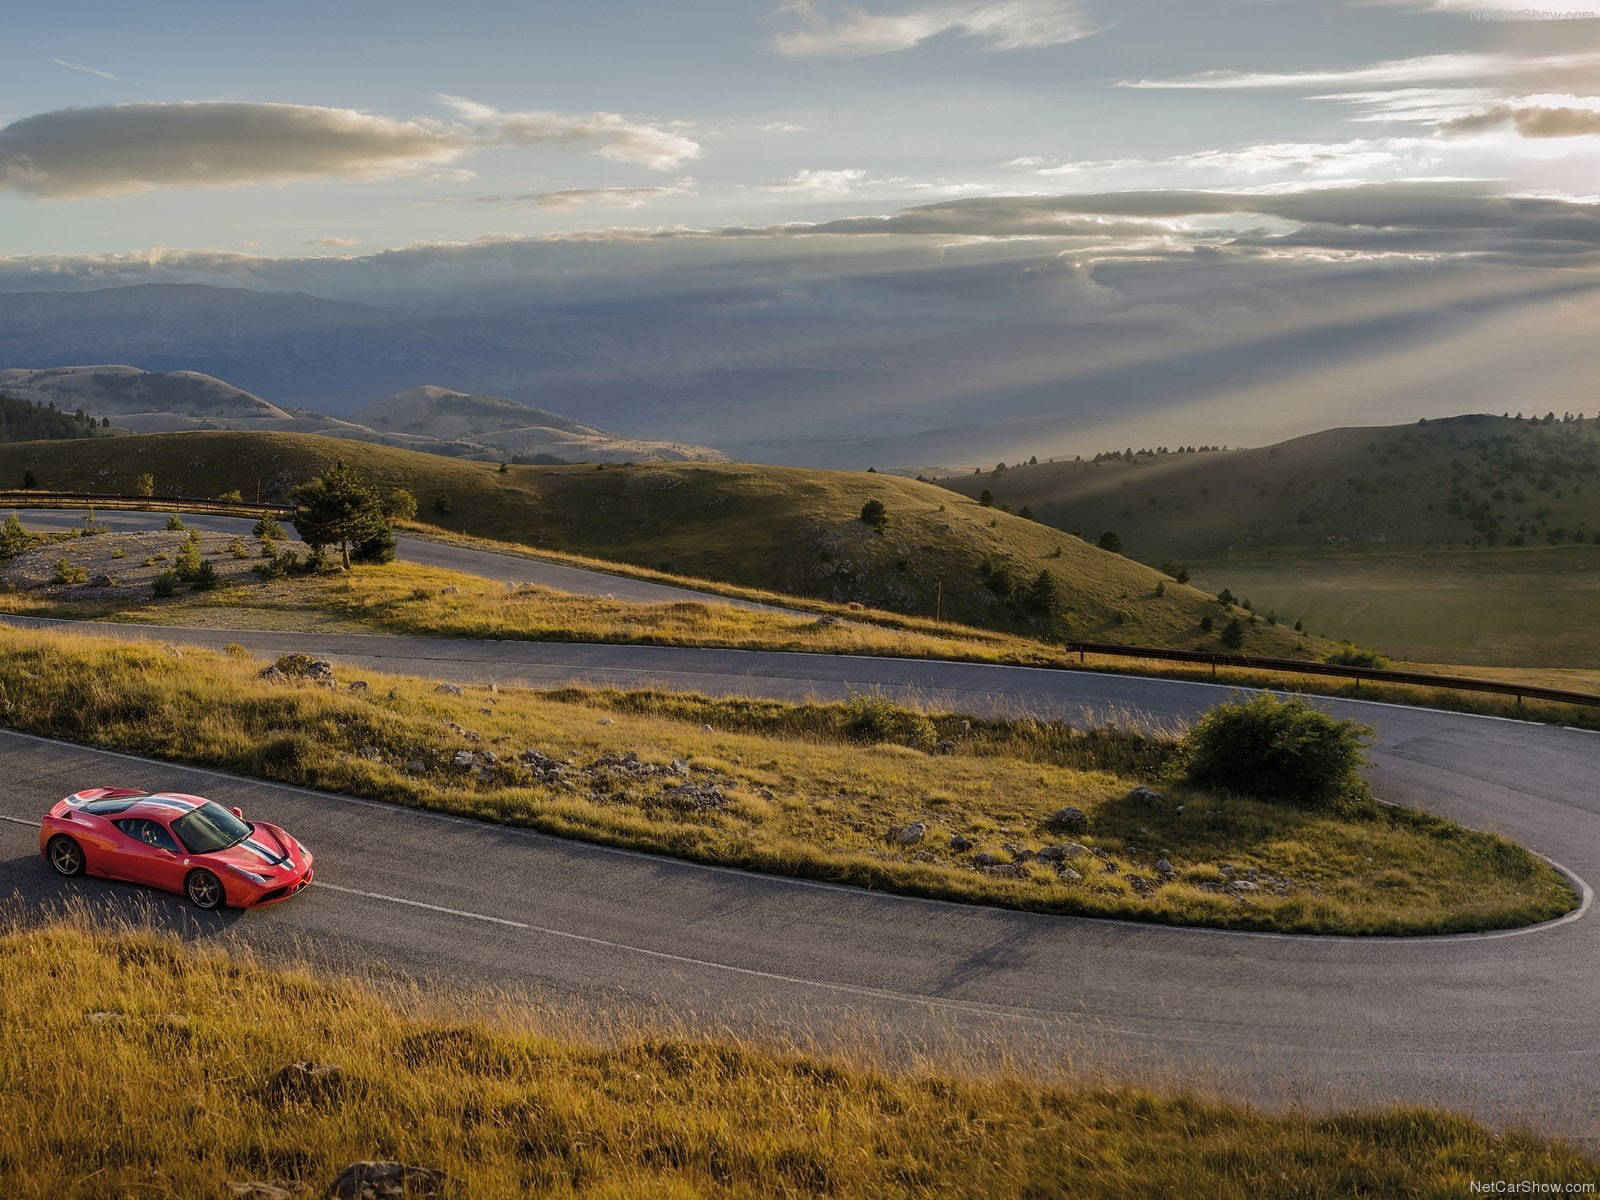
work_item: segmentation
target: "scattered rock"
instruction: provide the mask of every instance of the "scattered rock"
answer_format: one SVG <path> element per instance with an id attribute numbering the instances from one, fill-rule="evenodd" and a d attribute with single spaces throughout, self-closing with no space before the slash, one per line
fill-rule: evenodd
<path id="1" fill-rule="evenodd" d="M 949 845 L 951 850 L 960 853 L 968 851 L 976 844 L 971 840 L 957 833 L 949 838 Z"/>
<path id="2" fill-rule="evenodd" d="M 1156 872 L 1164 877 L 1169 878 L 1175 874 L 1175 869 L 1170 861 L 1163 858 L 1159 860 L 1153 865 Z"/>
<path id="3" fill-rule="evenodd" d="M 280 1101 L 298 1102 L 331 1099 L 343 1094 L 345 1090 L 344 1068 L 331 1064 L 324 1064 L 307 1061 L 298 1061 L 287 1064 L 274 1073 L 267 1084 L 266 1091 L 269 1096 Z"/>
<path id="4" fill-rule="evenodd" d="M 814 623 L 817 627 L 829 627 L 838 625 L 842 623 L 841 618 L 830 614 L 819 617 Z"/>
<path id="5" fill-rule="evenodd" d="M 1087 816 L 1082 809 L 1072 806 L 1068 806 L 1057 810 L 1045 822 L 1046 827 L 1055 831 L 1071 833 L 1081 833 L 1087 829 L 1088 821 Z"/>
<path id="6" fill-rule="evenodd" d="M 1081 882 L 1083 878 L 1082 874 L 1073 868 L 1063 866 L 1058 869 L 1058 876 L 1062 881 L 1073 883 Z"/>
<path id="7" fill-rule="evenodd" d="M 900 827 L 891 829 L 890 834 L 891 839 L 898 844 L 904 846 L 916 845 L 924 839 L 928 828 L 925 823 L 919 821 Z"/>
<path id="8" fill-rule="evenodd" d="M 405 769 L 406 773 L 414 775 L 422 774 L 426 769 L 426 765 L 424 761 L 419 759 L 414 759 L 405 764 Z"/>
<path id="9" fill-rule="evenodd" d="M 1002 865 L 1005 865 L 1005 860 L 989 852 L 981 851 L 973 855 L 971 862 L 974 866 L 980 869 Z"/>
<path id="10" fill-rule="evenodd" d="M 362 759 L 373 761 L 381 761 L 381 752 L 375 747 L 367 746 L 359 749 L 358 754 Z"/>
<path id="11" fill-rule="evenodd" d="M 227 1181 L 228 1196 L 234 1200 L 294 1200 L 297 1190 L 291 1182 L 279 1180 L 266 1181 L 256 1180 L 246 1181 Z"/>
<path id="12" fill-rule="evenodd" d="M 1076 842 L 1070 842 L 1061 848 L 1064 850 L 1064 856 L 1067 861 L 1074 860 L 1089 852 L 1088 848 L 1080 843 Z"/>
<path id="13" fill-rule="evenodd" d="M 364 693 L 370 690 L 368 682 L 364 680 L 354 680 L 347 685 L 349 691 L 359 693 Z"/>
<path id="14" fill-rule="evenodd" d="M 446 586 L 440 590 L 440 595 L 455 595 L 460 593 L 460 588 L 457 586 Z"/>
<path id="15" fill-rule="evenodd" d="M 708 783 L 687 783 L 665 789 L 661 795 L 678 806 L 701 810 L 723 809 L 728 805 L 729 799 L 719 786 Z"/>
<path id="16" fill-rule="evenodd" d="M 1008 842 L 1001 846 L 1011 857 L 1014 862 L 1025 862 L 1031 860 L 1034 856 L 1030 849 Z"/>
<path id="17" fill-rule="evenodd" d="M 435 693 L 456 696 L 460 696 L 464 693 L 460 686 L 450 683 L 439 683 L 434 689 Z"/>
<path id="18" fill-rule="evenodd" d="M 995 878 L 1018 879 L 1024 879 L 1028 877 L 1028 873 L 1025 867 L 1018 863 L 1010 862 L 981 867 L 978 869 L 984 874 Z"/>
<path id="19" fill-rule="evenodd" d="M 1157 888 L 1157 881 L 1131 872 L 1124 877 L 1134 892 L 1141 897 L 1148 896 Z"/>
<path id="20" fill-rule="evenodd" d="M 938 755 L 953 755 L 956 750 L 956 742 L 950 739 L 941 739 L 935 743 L 935 753 Z"/>
<path id="21" fill-rule="evenodd" d="M 1140 786 L 1133 788 L 1128 794 L 1126 799 L 1132 802 L 1149 805 L 1157 805 L 1163 802 L 1164 798 L 1161 794 L 1146 786 Z"/>
<path id="22" fill-rule="evenodd" d="M 1067 858 L 1067 851 L 1065 846 L 1052 845 L 1039 848 L 1035 855 L 1039 861 L 1046 863 L 1061 863 Z"/>
<path id="23" fill-rule="evenodd" d="M 327 1194 L 329 1200 L 441 1200 L 445 1195 L 445 1175 L 437 1170 L 397 1162 L 361 1161 L 348 1165 L 330 1185 Z"/>
<path id="24" fill-rule="evenodd" d="M 1253 892 L 1259 890 L 1259 885 L 1253 881 L 1247 880 L 1235 880 L 1231 885 L 1234 890 L 1242 892 Z"/>
<path id="25" fill-rule="evenodd" d="M 287 676 L 275 665 L 270 665 L 258 672 L 258 677 L 269 682 L 281 682 L 286 680 Z"/>
<path id="26" fill-rule="evenodd" d="M 128 1020 L 127 1014 L 118 1011 L 108 1010 L 96 1010 L 85 1014 L 84 1019 L 92 1025 L 119 1025 Z"/>
<path id="27" fill-rule="evenodd" d="M 1232 878 L 1237 874 L 1237 870 L 1234 866 L 1227 864 L 1223 864 L 1218 868 L 1220 874 L 1227 878 Z"/>
<path id="28" fill-rule="evenodd" d="M 603 717 L 598 720 L 598 724 L 602 726 L 609 726 L 615 723 L 611 717 Z"/>
<path id="29" fill-rule="evenodd" d="M 477 756 L 471 751 L 462 750 L 455 752 L 450 761 L 450 766 L 455 769 L 465 771 L 473 769 L 477 764 Z"/>

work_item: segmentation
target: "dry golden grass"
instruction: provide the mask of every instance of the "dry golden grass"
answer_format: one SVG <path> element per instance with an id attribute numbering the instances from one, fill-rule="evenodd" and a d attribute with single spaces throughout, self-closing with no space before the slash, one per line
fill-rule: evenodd
<path id="1" fill-rule="evenodd" d="M 238 952 L 197 948 L 139 930 L 98 931 L 78 919 L 0 934 L 0 1113 L 0 1191 L 10 1200 L 227 1196 L 229 1183 L 276 1180 L 298 1198 L 316 1197 L 348 1162 L 388 1158 L 445 1172 L 450 1194 L 482 1200 L 530 1196 L 625 1200 L 637 1197 L 969 1197 L 975 1200 L 1204 1196 L 1216 1199 L 1465 1196 L 1473 1179 L 1592 1180 L 1600 1167 L 1568 1145 L 1520 1132 L 1492 1133 L 1465 1117 L 1418 1109 L 1319 1114 L 1273 1113 L 1187 1095 L 962 1067 L 891 1069 L 869 1054 L 829 1055 L 639 1025 L 586 1032 L 575 1018 L 515 1004 L 377 992 L 305 967 L 271 969 Z M 295 1061 L 337 1065 L 341 1074 L 324 1090 L 280 1086 L 275 1074 Z"/>
<path id="2" fill-rule="evenodd" d="M 1412 934 L 1512 926 L 1557 916 L 1575 905 L 1571 889 L 1546 863 L 1506 840 L 1402 808 L 1355 816 L 1311 812 L 1173 786 L 1165 800 L 1140 800 L 1133 785 L 1159 781 L 1165 751 L 1140 739 L 979 724 L 976 735 L 866 697 L 849 706 L 559 692 L 554 694 L 472 688 L 451 696 L 417 680 L 370 675 L 362 692 L 262 680 L 249 657 L 118 644 L 81 636 L 9 632 L 0 636 L 0 724 L 98 745 L 693 859 L 925 895 L 1042 910 L 1174 923 L 1296 931 Z M 1021 854 L 1070 840 L 1047 829 L 1046 818 L 1065 804 L 1086 812 L 1085 852 L 1064 872 Z M 552 780 L 517 760 L 530 748 L 571 763 L 564 780 Z M 1259 874 L 1260 887 L 1241 894 L 1224 886 L 1224 865 Z M 457 751 L 492 752 L 498 761 L 484 770 L 457 769 L 449 760 Z M 657 771 L 597 766 L 597 759 L 631 753 Z M 917 823 L 927 828 L 919 842 L 898 845 L 890 831 Z M 951 737 L 951 754 L 928 754 L 941 732 Z M 678 791 L 685 783 L 719 789 L 713 798 Z M 1157 881 L 1162 858 L 1175 867 L 1170 881 Z M 973 852 L 994 856 L 979 870 Z"/>

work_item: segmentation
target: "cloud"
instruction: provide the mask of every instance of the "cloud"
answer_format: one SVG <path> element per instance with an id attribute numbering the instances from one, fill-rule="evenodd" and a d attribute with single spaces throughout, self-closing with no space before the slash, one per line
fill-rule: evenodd
<path id="1" fill-rule="evenodd" d="M 361 239 L 352 237 L 332 235 L 323 236 L 307 239 L 304 244 L 314 246 L 336 248 L 347 248 L 356 246 L 361 244 Z"/>
<path id="2" fill-rule="evenodd" d="M 132 104 L 59 110 L 25 118 L 0 129 L 0 187 L 37 197 L 68 198 L 125 194 L 172 186 L 232 186 L 281 183 L 326 177 L 369 178 L 399 175 L 453 159 L 471 149 L 460 136 L 431 123 L 400 120 L 344 109 L 289 104 L 186 102 Z"/>
<path id="3" fill-rule="evenodd" d="M 1600 111 L 1593 107 L 1501 104 L 1441 124 L 1442 131 L 1452 134 L 1469 134 L 1509 126 L 1520 136 L 1527 138 L 1557 138 L 1600 135 Z"/>
<path id="4" fill-rule="evenodd" d="M 863 169 L 852 168 L 848 169 L 803 169 L 790 176 L 761 185 L 761 190 L 772 192 L 842 196 L 851 193 L 854 184 L 865 178 L 868 173 Z"/>
<path id="5" fill-rule="evenodd" d="M 1360 88 L 1471 80 L 1503 81 L 1509 77 L 1600 66 L 1600 50 L 1560 55 L 1526 56 L 1492 53 L 1444 54 L 1387 60 L 1365 66 L 1285 72 L 1257 72 L 1233 70 L 1212 70 L 1166 79 L 1119 80 L 1118 87 L 1142 89 L 1245 90 L 1292 88 Z"/>
<path id="6" fill-rule="evenodd" d="M 512 204 L 536 208 L 569 210 L 592 206 L 621 209 L 636 209 L 653 200 L 668 196 L 694 194 L 687 182 L 676 186 L 626 187 L 621 186 L 564 189 L 519 195 L 509 198 Z"/>
<path id="7" fill-rule="evenodd" d="M 1437 13 L 1459 14 L 1508 20 L 1537 21 L 1594 19 L 1599 12 L 1591 0 L 1389 0 L 1390 3 Z"/>
<path id="8" fill-rule="evenodd" d="M 485 144 L 518 146 L 561 145 L 591 148 L 601 158 L 667 171 L 701 155 L 699 143 L 673 130 L 632 120 L 618 113 L 606 112 L 571 114 L 549 111 L 503 111 L 464 97 L 442 94 L 437 98 L 477 132 L 478 139 Z"/>
<path id="9" fill-rule="evenodd" d="M 855 8 L 841 8 L 834 16 L 823 13 L 812 0 L 794 0 L 782 9 L 799 17 L 799 27 L 776 36 L 773 45 L 780 54 L 801 57 L 852 57 L 892 53 L 911 49 L 936 36 L 953 33 L 978 40 L 991 50 L 1013 50 L 1057 45 L 1079 40 L 1097 32 L 1079 5 L 1071 0 L 970 0 L 877 13 Z"/>
<path id="10" fill-rule="evenodd" d="M 1358 138 L 1339 143 L 1301 142 L 1263 143 L 1228 149 L 1209 149 L 1161 158 L 1129 158 L 1071 161 L 1035 172 L 1046 177 L 1134 176 L 1171 182 L 1185 175 L 1224 182 L 1242 176 L 1263 184 L 1268 176 L 1280 176 L 1291 182 L 1385 176 L 1411 176 L 1433 171 L 1440 166 L 1446 149 L 1430 137 Z"/>
<path id="11" fill-rule="evenodd" d="M 1042 155 L 1023 155 L 1008 160 L 1000 165 L 1007 167 L 1020 167 L 1024 168 L 1041 166 L 1046 161 Z"/>
<path id="12" fill-rule="evenodd" d="M 104 79 L 114 81 L 120 79 L 117 75 L 79 63 L 50 57 L 49 62 L 60 67 Z"/>

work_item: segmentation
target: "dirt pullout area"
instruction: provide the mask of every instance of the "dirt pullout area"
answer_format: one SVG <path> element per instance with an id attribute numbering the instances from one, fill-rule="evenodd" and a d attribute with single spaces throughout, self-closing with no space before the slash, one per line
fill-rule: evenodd
<path id="1" fill-rule="evenodd" d="M 156 577 L 173 568 L 189 534 L 184 531 L 165 530 L 138 532 L 110 532 L 67 539 L 35 547 L 0 567 L 0 584 L 10 589 L 64 600 L 112 597 L 150 589 Z M 249 578 L 255 566 L 264 561 L 260 539 L 212 533 L 198 533 L 201 556 L 212 565 L 221 581 Z M 275 542 L 280 554 L 291 550 L 303 558 L 309 552 L 303 542 Z M 61 582 L 63 559 L 69 568 L 82 569 L 82 582 Z"/>

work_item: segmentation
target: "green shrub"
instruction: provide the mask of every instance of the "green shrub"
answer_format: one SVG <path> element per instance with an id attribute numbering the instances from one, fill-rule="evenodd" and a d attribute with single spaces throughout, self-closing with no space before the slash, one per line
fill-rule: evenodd
<path id="1" fill-rule="evenodd" d="M 174 560 L 175 572 L 181 580 L 192 581 L 197 577 L 203 562 L 197 537 L 192 533 L 184 542 Z"/>
<path id="2" fill-rule="evenodd" d="M 221 494 L 217 499 L 224 502 L 235 503 L 243 503 L 243 497 L 239 489 L 232 489 Z"/>
<path id="3" fill-rule="evenodd" d="M 201 591 L 208 591 L 214 589 L 219 581 L 219 576 L 213 564 L 207 560 L 202 560 L 190 580 L 195 589 Z"/>
<path id="4" fill-rule="evenodd" d="M 152 582 L 152 589 L 155 596 L 159 598 L 171 597 L 175 593 L 180 579 L 174 570 L 167 570 L 156 576 Z"/>
<path id="5" fill-rule="evenodd" d="M 0 526 L 0 561 L 5 561 L 20 555 L 28 549 L 30 539 L 17 517 L 12 513 Z"/>
<path id="6" fill-rule="evenodd" d="M 184 531 L 186 527 L 179 514 L 173 513 L 168 516 L 165 526 L 167 531 Z"/>
<path id="7" fill-rule="evenodd" d="M 1391 665 L 1391 661 L 1383 654 L 1373 649 L 1362 647 L 1350 642 L 1345 642 L 1325 657 L 1325 661 L 1332 664 L 1378 669 L 1385 669 Z"/>
<path id="8" fill-rule="evenodd" d="M 242 540 L 238 537 L 234 537 L 230 542 L 227 548 L 229 554 L 236 559 L 243 559 L 248 557 L 249 553 Z"/>
<path id="9" fill-rule="evenodd" d="M 60 585 L 79 585 L 87 582 L 87 570 L 80 565 L 74 564 L 64 557 L 56 563 L 53 579 L 54 583 Z"/>
<path id="10" fill-rule="evenodd" d="M 857 694 L 846 705 L 843 728 L 846 736 L 855 741 L 871 744 L 892 743 L 930 752 L 935 748 L 937 737 L 934 725 L 924 714 L 900 707 L 881 695 Z"/>
<path id="11" fill-rule="evenodd" d="M 1269 694 L 1226 702 L 1207 712 L 1184 737 L 1175 760 L 1177 772 L 1187 783 L 1306 809 L 1362 810 L 1371 804 L 1370 793 L 1361 771 L 1373 730 L 1355 721 L 1338 719 L 1302 699 L 1284 699 Z"/>
<path id="12" fill-rule="evenodd" d="M 253 527 L 253 536 L 266 542 L 281 541 L 286 540 L 286 533 L 280 521 L 275 517 L 269 514 L 260 518 Z"/>
<path id="13" fill-rule="evenodd" d="M 875 528 L 880 528 L 887 524 L 888 517 L 886 507 L 880 499 L 870 499 L 863 504 L 858 518 L 864 523 Z"/>

